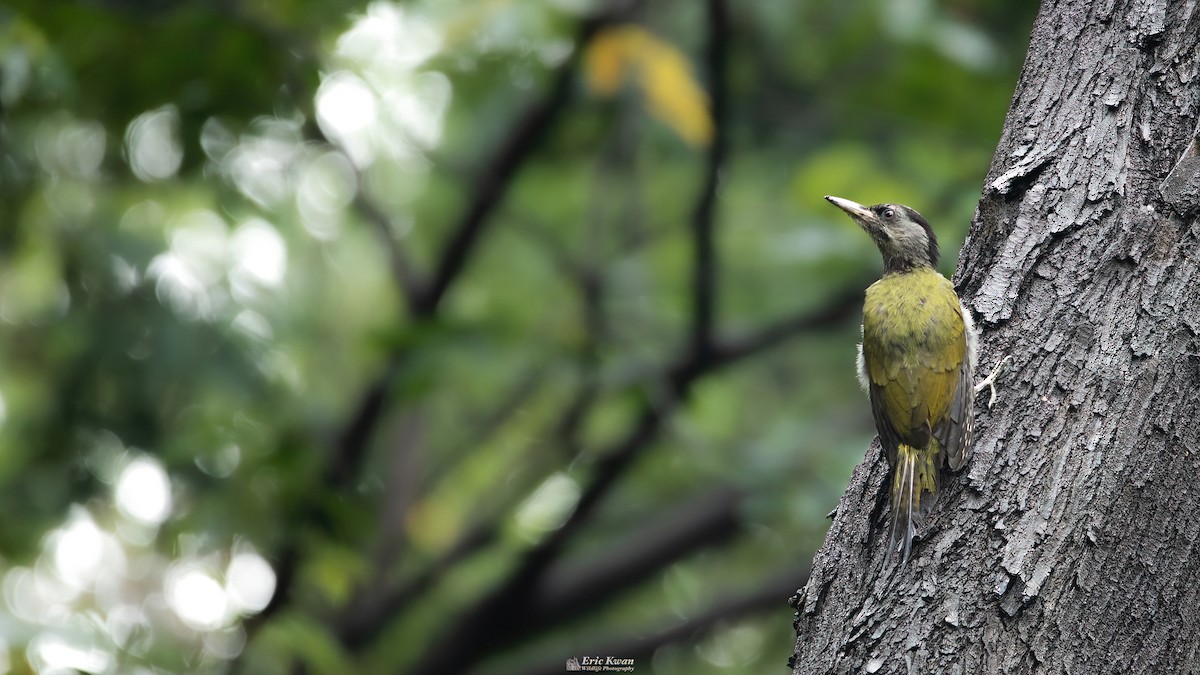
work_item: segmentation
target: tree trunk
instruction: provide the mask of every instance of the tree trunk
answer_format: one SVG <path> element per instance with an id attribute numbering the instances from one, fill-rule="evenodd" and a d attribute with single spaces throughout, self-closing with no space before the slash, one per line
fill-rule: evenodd
<path id="1" fill-rule="evenodd" d="M 1197 112 L 1200 101 L 1200 10 L 1197 0 L 1046 1 L 1037 19 L 1028 56 L 962 257 L 956 284 L 983 329 L 979 373 L 986 373 L 1003 353 L 1013 357 L 992 410 L 979 406 L 974 456 L 963 471 L 944 480 L 939 503 L 907 567 L 886 566 L 886 466 L 875 443 L 854 473 L 806 587 L 798 594 L 794 674 L 858 672 L 987 673 L 1051 673 L 1200 672 L 1200 271 L 1200 165 Z"/>

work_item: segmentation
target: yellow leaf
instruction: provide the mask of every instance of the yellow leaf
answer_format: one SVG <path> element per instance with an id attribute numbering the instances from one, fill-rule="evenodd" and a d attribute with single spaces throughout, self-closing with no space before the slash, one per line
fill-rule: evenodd
<path id="1" fill-rule="evenodd" d="M 708 97 L 693 77 L 688 62 L 680 52 L 666 43 L 658 43 L 643 61 L 641 86 L 650 105 L 651 112 L 674 129 L 685 141 L 693 145 L 706 145 L 712 138 L 713 124 L 708 108 Z"/>
<path id="2" fill-rule="evenodd" d="M 588 88 L 594 94 L 605 97 L 614 95 L 619 89 L 627 75 L 629 67 L 628 56 L 629 50 L 628 43 L 630 30 L 638 30 L 631 27 L 615 27 L 600 32 L 593 39 L 586 54 L 585 69 Z"/>
<path id="3" fill-rule="evenodd" d="M 603 30 L 593 38 L 586 56 L 585 69 L 588 90 L 599 96 L 613 96 L 629 78 L 634 80 L 643 94 L 651 114 L 668 125 L 686 142 L 695 146 L 707 145 L 713 135 L 713 123 L 708 107 L 708 97 L 695 78 L 687 58 L 680 50 L 638 26 L 622 25 Z"/>

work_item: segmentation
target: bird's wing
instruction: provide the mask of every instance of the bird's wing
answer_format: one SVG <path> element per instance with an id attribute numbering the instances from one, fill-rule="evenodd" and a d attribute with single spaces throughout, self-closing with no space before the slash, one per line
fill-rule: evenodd
<path id="1" fill-rule="evenodd" d="M 874 422 L 881 444 L 890 466 L 895 466 L 898 449 L 901 442 L 900 435 L 894 425 L 888 411 L 887 402 L 888 384 L 886 380 L 878 383 L 872 379 L 868 386 L 868 390 Z"/>
<path id="2" fill-rule="evenodd" d="M 974 386 L 973 366 L 974 354 L 966 354 L 959 367 L 957 381 L 947 414 L 934 428 L 934 434 L 946 454 L 947 461 L 951 470 L 957 470 L 964 466 L 968 458 L 973 434 Z M 959 308 L 964 320 L 964 336 L 969 351 L 973 337 L 973 325 L 965 308 Z"/>
<path id="3" fill-rule="evenodd" d="M 876 348 L 864 350 L 873 414 L 882 444 L 890 460 L 894 462 L 896 450 L 901 443 L 924 449 L 933 435 L 942 447 L 946 447 L 946 440 L 955 438 L 956 459 L 961 457 L 963 447 L 958 437 L 965 426 L 958 424 L 952 411 L 956 409 L 970 411 L 969 398 L 965 407 L 956 400 L 964 374 L 970 387 L 970 369 L 965 332 L 957 299 L 951 291 L 939 302 L 934 295 L 925 310 L 929 313 L 921 325 L 920 338 L 904 340 L 910 346 L 902 353 L 892 352 L 889 359 L 877 357 L 889 348 L 890 338 L 870 330 L 864 340 L 876 339 Z M 886 332 L 889 328 L 881 325 L 881 330 Z"/>

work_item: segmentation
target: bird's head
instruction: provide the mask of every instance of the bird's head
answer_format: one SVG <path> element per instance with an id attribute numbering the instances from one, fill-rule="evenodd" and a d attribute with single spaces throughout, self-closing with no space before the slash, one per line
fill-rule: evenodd
<path id="1" fill-rule="evenodd" d="M 879 204 L 868 207 L 850 200 L 827 195 L 825 199 L 845 212 L 872 237 L 883 257 L 886 272 L 899 272 L 923 266 L 933 267 L 937 265 L 939 254 L 936 236 L 927 221 L 915 210 L 907 206 L 896 204 Z"/>

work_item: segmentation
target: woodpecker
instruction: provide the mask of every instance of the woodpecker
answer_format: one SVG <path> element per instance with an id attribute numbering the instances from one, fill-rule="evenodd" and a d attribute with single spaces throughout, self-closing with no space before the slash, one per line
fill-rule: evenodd
<path id="1" fill-rule="evenodd" d="M 909 560 L 913 540 L 936 502 L 941 471 L 947 465 L 951 471 L 961 469 L 969 459 L 972 439 L 974 394 L 994 382 L 995 373 L 976 388 L 973 381 L 978 337 L 969 311 L 964 308 L 950 281 L 935 270 L 939 256 L 937 238 L 927 221 L 914 209 L 900 204 L 880 204 L 868 207 L 847 199 L 828 196 L 824 198 L 848 214 L 875 242 L 884 260 L 884 275 L 866 290 L 857 366 L 859 382 L 868 393 L 876 429 L 892 473 L 889 546 L 888 559 L 900 553 L 903 564 Z"/>

